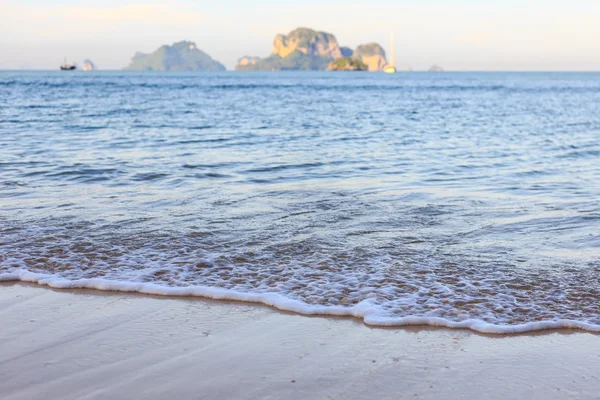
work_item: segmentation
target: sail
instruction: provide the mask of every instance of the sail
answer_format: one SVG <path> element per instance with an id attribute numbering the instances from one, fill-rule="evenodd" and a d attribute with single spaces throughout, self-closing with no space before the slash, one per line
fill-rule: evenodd
<path id="1" fill-rule="evenodd" d="M 394 35 L 392 31 L 390 34 L 390 61 L 386 67 L 384 68 L 384 72 L 389 73 L 394 73 L 396 72 L 395 61 L 395 54 Z"/>
<path id="2" fill-rule="evenodd" d="M 390 34 L 390 64 L 391 66 L 395 66 L 395 51 L 394 38 L 394 34 L 392 31 Z"/>

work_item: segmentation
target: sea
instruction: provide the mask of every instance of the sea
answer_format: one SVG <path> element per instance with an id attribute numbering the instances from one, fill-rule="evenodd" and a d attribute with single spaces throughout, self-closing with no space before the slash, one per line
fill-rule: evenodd
<path id="1" fill-rule="evenodd" d="M 372 326 L 428 325 L 504 334 L 555 328 L 572 328 L 600 332 L 600 73 L 370 73 L 270 72 L 266 73 L 14 72 L 0 72 L 0 280 L 31 282 L 56 288 L 80 288 L 256 302 L 299 314 L 350 316 Z"/>

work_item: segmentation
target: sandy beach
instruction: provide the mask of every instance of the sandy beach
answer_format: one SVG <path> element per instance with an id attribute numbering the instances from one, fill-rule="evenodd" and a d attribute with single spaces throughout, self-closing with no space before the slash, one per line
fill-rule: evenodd
<path id="1" fill-rule="evenodd" d="M 283 313 L 263 306 L 198 299 L 177 299 L 84 290 L 60 291 L 30 285 L 9 283 L 0 286 L 0 392 L 4 400 L 29 399 L 165 399 L 271 399 L 478 398 L 598 399 L 600 391 L 600 336 L 590 333 L 564 330 L 525 335 L 500 336 L 475 334 L 471 331 L 429 328 L 391 329 L 371 328 L 354 319 L 310 317 Z"/>

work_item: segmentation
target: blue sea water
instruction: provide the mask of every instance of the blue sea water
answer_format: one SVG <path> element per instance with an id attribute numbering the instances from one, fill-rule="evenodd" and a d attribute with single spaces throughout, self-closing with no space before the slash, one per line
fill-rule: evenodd
<path id="1" fill-rule="evenodd" d="M 487 332 L 514 332 L 556 327 L 575 327 L 600 332 L 600 73 L 290 73 L 184 73 L 58 72 L 0 72 L 0 280 L 34 281 L 56 287 L 83 287 L 255 301 L 306 314 L 352 315 L 374 325 L 428 324 L 470 328 Z"/>

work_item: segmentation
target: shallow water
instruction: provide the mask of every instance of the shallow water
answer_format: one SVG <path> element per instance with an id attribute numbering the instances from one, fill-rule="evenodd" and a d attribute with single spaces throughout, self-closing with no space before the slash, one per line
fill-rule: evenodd
<path id="1" fill-rule="evenodd" d="M 359 73 L 215 73 L 211 74 L 0 72 L 0 280 L 31 280 L 57 287 L 86 287 L 257 301 L 304 313 L 355 315 L 374 325 L 421 323 L 471 328 L 482 331 L 507 332 L 566 326 L 600 331 L 600 74 L 590 73 L 404 73 L 394 75 Z"/>

